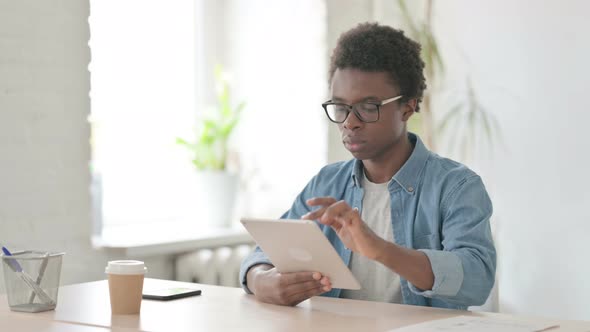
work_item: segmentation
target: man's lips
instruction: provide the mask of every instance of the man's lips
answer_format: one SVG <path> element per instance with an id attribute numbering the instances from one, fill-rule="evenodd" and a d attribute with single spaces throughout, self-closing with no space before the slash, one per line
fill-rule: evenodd
<path id="1" fill-rule="evenodd" d="M 349 144 L 361 144 L 365 142 L 365 140 L 360 137 L 356 136 L 344 136 L 343 138 L 343 142 Z"/>
<path id="2" fill-rule="evenodd" d="M 357 138 L 345 137 L 343 140 L 345 146 L 349 151 L 353 152 L 359 150 L 365 143 L 365 141 L 361 139 Z"/>

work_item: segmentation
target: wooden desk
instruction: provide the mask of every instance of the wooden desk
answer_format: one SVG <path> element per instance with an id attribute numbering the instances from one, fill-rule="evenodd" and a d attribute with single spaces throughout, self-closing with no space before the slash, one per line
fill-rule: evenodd
<path id="1" fill-rule="evenodd" d="M 146 279 L 145 288 L 154 288 L 186 286 L 200 288 L 203 292 L 201 296 L 186 298 L 167 302 L 146 300 L 142 302 L 141 315 L 126 315 L 112 316 L 110 310 L 107 281 L 101 281 L 65 286 L 60 289 L 58 304 L 55 311 L 32 314 L 14 313 L 9 311 L 5 296 L 0 296 L 0 319 L 25 315 L 32 320 L 79 324 L 96 327 L 119 328 L 131 330 L 160 331 L 298 331 L 385 331 L 398 327 L 425 321 L 462 315 L 475 315 L 511 317 L 507 315 L 488 313 L 481 313 L 352 300 L 316 297 L 306 301 L 295 307 L 285 307 L 260 303 L 252 296 L 245 294 L 242 289 L 151 279 Z M 557 321 L 561 327 L 550 331 L 590 331 L 590 322 L 572 321 Z M 546 321 L 541 318 L 526 318 L 537 321 Z"/>
<path id="2" fill-rule="evenodd" d="M 106 332 L 110 330 L 104 327 L 84 326 L 85 325 L 74 324 L 38 319 L 32 319 L 26 314 L 18 315 L 20 314 L 10 314 L 2 312 L 4 313 L 0 313 L 0 331 L 7 331 L 30 332 Z"/>

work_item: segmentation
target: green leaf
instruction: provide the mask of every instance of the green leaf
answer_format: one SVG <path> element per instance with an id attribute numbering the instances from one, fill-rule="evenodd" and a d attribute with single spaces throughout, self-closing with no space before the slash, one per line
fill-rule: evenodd
<path id="1" fill-rule="evenodd" d="M 176 144 L 187 147 L 188 148 L 194 148 L 194 145 L 190 143 L 184 139 L 179 137 L 177 137 L 176 140 Z"/>
<path id="2" fill-rule="evenodd" d="M 217 103 L 214 114 L 209 117 L 200 119 L 197 126 L 196 141 L 191 143 L 181 138 L 177 138 L 177 143 L 191 149 L 193 152 L 192 164 L 198 169 L 210 169 L 221 170 L 225 169 L 226 165 L 228 146 L 228 139 L 240 120 L 240 115 L 245 107 L 245 102 L 241 102 L 234 108 L 231 107 L 230 89 L 228 82 L 224 79 L 223 69 L 220 65 L 216 65 L 214 69 L 214 75 L 217 91 Z"/>
<path id="3" fill-rule="evenodd" d="M 406 4 L 405 0 L 398 0 L 398 5 L 402 12 L 405 23 L 410 31 L 411 36 L 415 38 L 416 38 L 420 35 L 412 18 L 411 14 L 410 14 Z"/>
<path id="4" fill-rule="evenodd" d="M 407 125 L 408 127 L 408 131 L 418 134 L 420 136 L 422 136 L 422 113 L 420 112 L 418 113 L 414 113 L 410 118 Z"/>
<path id="5" fill-rule="evenodd" d="M 211 119 L 204 119 L 203 122 L 203 130 L 206 130 L 207 132 L 214 133 L 218 131 L 220 126 L 218 121 L 215 121 Z"/>
<path id="6" fill-rule="evenodd" d="M 461 110 L 463 106 L 462 104 L 457 104 L 450 109 L 443 118 L 437 129 L 437 131 L 443 134 L 447 131 L 448 128 L 450 123 L 458 118 L 461 113 Z"/>
<path id="7" fill-rule="evenodd" d="M 237 117 L 229 121 L 228 123 L 227 123 L 220 129 L 220 133 L 221 137 L 228 138 L 231 133 L 233 130 L 239 119 Z"/>
<path id="8" fill-rule="evenodd" d="M 490 140 L 492 139 L 493 135 L 493 131 L 491 127 L 490 121 L 488 118 L 488 113 L 484 108 L 480 108 L 482 124 L 483 124 L 487 139 Z"/>
<path id="9" fill-rule="evenodd" d="M 241 115 L 242 110 L 245 108 L 246 104 L 245 102 L 240 102 L 236 108 L 234 112 L 235 115 L 238 116 L 239 116 L 240 113 Z"/>
<path id="10" fill-rule="evenodd" d="M 223 88 L 221 92 L 218 96 L 218 100 L 222 118 L 226 118 L 230 116 L 231 114 L 231 110 L 229 98 L 229 88 L 226 83 L 223 83 Z"/>
<path id="11" fill-rule="evenodd" d="M 223 68 L 220 64 L 216 64 L 214 67 L 214 77 L 216 81 L 217 82 L 221 82 L 223 77 Z"/>
<path id="12" fill-rule="evenodd" d="M 212 131 L 209 130 L 204 130 L 200 137 L 199 138 L 197 144 L 200 145 L 206 145 L 204 146 L 212 145 L 216 140 L 216 135 L 210 132 Z"/>
<path id="13" fill-rule="evenodd" d="M 431 63 L 434 70 L 434 68 L 438 68 L 439 72 L 444 73 L 445 69 L 444 61 L 443 60 L 439 50 L 438 44 L 432 32 L 430 32 L 426 35 L 427 37 L 427 41 L 431 55 Z"/>

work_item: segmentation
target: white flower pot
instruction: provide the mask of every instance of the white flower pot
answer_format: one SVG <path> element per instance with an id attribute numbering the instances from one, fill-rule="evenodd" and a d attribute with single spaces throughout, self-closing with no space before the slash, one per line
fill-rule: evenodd
<path id="1" fill-rule="evenodd" d="M 196 217 L 197 215 L 199 225 L 206 225 L 214 227 L 227 227 L 231 226 L 238 189 L 238 183 L 239 179 L 238 175 L 229 173 L 222 171 L 197 171 L 195 174 L 195 196 L 193 201 L 197 210 Z"/>

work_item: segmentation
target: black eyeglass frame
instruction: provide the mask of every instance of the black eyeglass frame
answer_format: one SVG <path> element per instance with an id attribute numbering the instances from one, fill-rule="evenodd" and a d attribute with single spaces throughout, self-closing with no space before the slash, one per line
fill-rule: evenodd
<path id="1" fill-rule="evenodd" d="M 332 99 L 321 104 L 328 118 L 331 122 L 341 124 L 339 123 L 344 123 L 350 114 L 351 111 L 356 115 L 359 120 L 365 123 L 373 123 L 378 121 L 380 117 L 380 107 L 387 104 L 400 99 L 403 98 L 403 95 L 398 95 L 398 96 L 386 99 L 379 102 L 372 102 L 370 101 L 357 103 L 353 105 L 350 105 L 345 103 L 333 102 Z M 373 105 L 377 107 L 377 119 L 373 121 L 367 121 L 361 116 L 357 110 L 357 106 L 363 104 L 369 104 Z M 331 118 L 328 112 L 328 106 L 335 105 L 345 106 L 348 110 L 346 115 L 342 121 L 336 121 Z"/>

